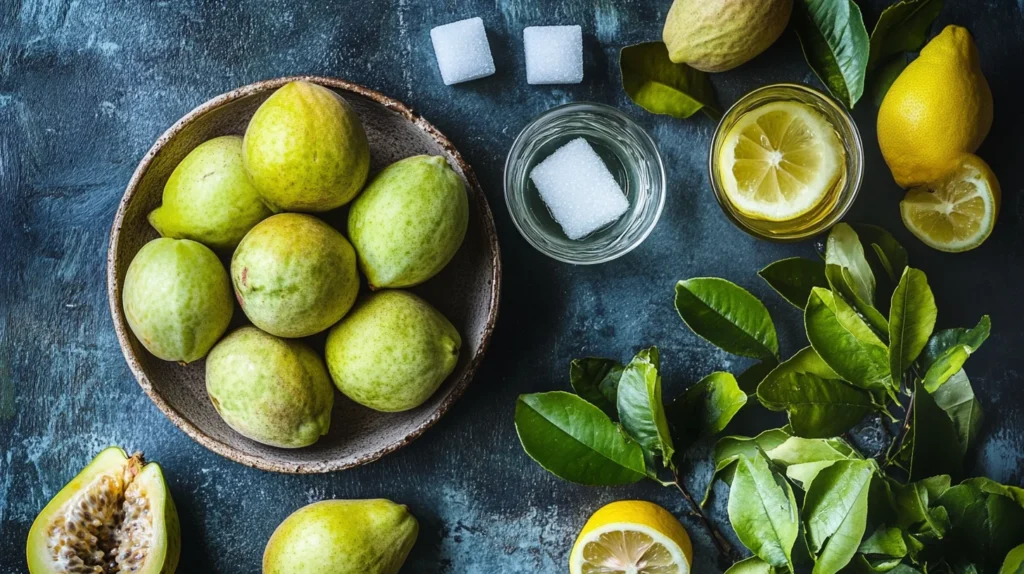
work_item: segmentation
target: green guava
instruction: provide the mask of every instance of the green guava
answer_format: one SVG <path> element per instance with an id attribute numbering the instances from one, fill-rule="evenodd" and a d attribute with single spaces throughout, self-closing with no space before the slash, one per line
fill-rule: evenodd
<path id="1" fill-rule="evenodd" d="M 123 286 L 122 303 L 126 319 L 132 331 L 147 350 L 160 359 L 188 363 L 204 357 L 226 330 L 230 322 L 234 309 L 227 272 L 218 258 L 208 247 L 188 239 L 159 238 L 151 241 L 142 247 L 129 265 Z"/>
<path id="2" fill-rule="evenodd" d="M 370 294 L 358 303 L 349 315 L 329 332 L 325 352 L 329 371 L 336 387 L 353 401 L 378 411 L 395 412 L 412 409 L 426 401 L 454 369 L 458 360 L 461 338 L 457 330 L 442 314 L 421 298 L 405 291 L 386 290 Z"/>
<path id="3" fill-rule="evenodd" d="M 355 253 L 350 243 L 336 230 L 316 217 L 303 214 L 286 213 L 272 216 L 258 224 L 245 236 L 234 253 L 231 264 L 231 274 L 236 296 L 248 318 L 259 328 L 275 336 L 292 338 L 305 337 L 325 330 L 342 318 L 353 305 L 359 290 L 359 281 Z"/>
<path id="4" fill-rule="evenodd" d="M 263 560 L 263 574 L 397 574 L 415 543 L 419 528 L 416 520 L 404 505 L 399 505 L 384 499 L 369 500 L 326 500 L 303 507 L 286 518 L 273 533 L 265 549 Z"/>
<path id="5" fill-rule="evenodd" d="M 265 202 L 277 211 L 321 212 L 337 208 L 351 201 L 364 185 L 369 171 L 369 143 L 358 116 L 340 95 L 325 87 L 303 81 L 295 81 L 282 86 L 259 107 L 251 119 L 244 136 L 243 157 L 249 176 Z"/>
<path id="6" fill-rule="evenodd" d="M 328 432 L 334 399 L 334 389 L 323 361 L 310 347 L 301 341 L 279 338 L 250 326 L 233 331 L 212 349 L 206 361 L 206 389 L 214 407 L 227 424 L 242 435 L 261 443 L 282 448 L 296 448 L 311 445 Z"/>
<path id="7" fill-rule="evenodd" d="M 242 158 L 242 138 L 238 136 L 222 136 L 202 143 L 190 152 L 175 168 L 164 187 L 162 205 L 150 213 L 148 218 L 151 224 L 164 237 L 193 239 L 217 251 L 228 252 L 233 249 L 253 226 L 273 213 L 264 204 L 245 171 Z"/>
<path id="8" fill-rule="evenodd" d="M 449 166 L 443 157 L 421 155 L 404 159 L 389 166 L 376 176 L 352 205 L 348 221 L 348 232 L 359 258 L 360 265 L 372 288 L 397 288 L 417 285 L 434 276 L 452 259 L 462 243 L 468 226 L 468 198 L 462 179 Z"/>

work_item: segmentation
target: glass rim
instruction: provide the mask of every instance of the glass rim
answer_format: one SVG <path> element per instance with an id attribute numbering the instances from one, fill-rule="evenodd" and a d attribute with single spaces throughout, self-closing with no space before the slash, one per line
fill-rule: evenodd
<path id="1" fill-rule="evenodd" d="M 608 262 L 619 258 L 634 250 L 648 238 L 660 220 L 666 199 L 666 176 L 664 164 L 657 146 L 650 134 L 625 113 L 612 106 L 597 102 L 579 101 L 561 104 L 548 109 L 526 124 L 513 141 L 505 161 L 503 179 L 505 203 L 513 223 L 520 235 L 535 249 L 545 255 L 560 262 L 578 265 L 593 265 Z M 590 111 L 607 116 L 622 123 L 639 141 L 645 149 L 644 156 L 658 180 L 657 189 L 651 189 L 653 212 L 649 222 L 633 236 L 621 236 L 629 241 L 614 241 L 602 255 L 590 258 L 578 258 L 559 250 L 553 250 L 534 236 L 540 231 L 526 224 L 515 203 L 514 196 L 523 196 L 526 191 L 521 185 L 517 185 L 513 167 L 524 159 L 523 152 L 528 136 L 554 119 L 574 111 Z"/>
<path id="2" fill-rule="evenodd" d="M 852 207 L 859 194 L 863 182 L 864 164 L 864 153 L 862 140 L 859 130 L 852 116 L 846 108 L 828 94 L 807 85 L 789 82 L 780 82 L 759 87 L 743 95 L 724 112 L 716 127 L 711 139 L 707 162 L 709 178 L 714 196 L 719 206 L 730 222 L 746 233 L 757 238 L 778 243 L 789 243 L 802 241 L 823 233 L 842 220 Z M 723 128 L 737 108 L 764 92 L 777 89 L 791 89 L 805 93 L 827 105 L 845 124 L 852 138 L 845 146 L 851 154 L 856 153 L 858 161 L 853 162 L 856 168 L 854 173 L 848 173 L 848 180 L 846 186 L 852 190 L 847 199 L 826 220 L 825 224 L 812 227 L 800 232 L 786 235 L 772 235 L 750 226 L 734 213 L 728 204 L 716 173 L 714 162 L 715 151 L 720 138 L 724 137 Z"/>

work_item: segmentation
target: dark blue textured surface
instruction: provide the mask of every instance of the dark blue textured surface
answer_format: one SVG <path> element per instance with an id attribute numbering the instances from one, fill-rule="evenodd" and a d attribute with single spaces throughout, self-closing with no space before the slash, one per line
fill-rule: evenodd
<path id="1" fill-rule="evenodd" d="M 265 542 L 281 519 L 305 503 L 332 497 L 385 497 L 409 504 L 423 526 L 407 572 L 564 572 L 572 539 L 589 514 L 604 502 L 629 497 L 656 500 L 682 517 L 685 507 L 678 494 L 650 483 L 622 489 L 593 489 L 566 484 L 543 472 L 521 451 L 511 418 L 517 393 L 567 388 L 568 360 L 588 353 L 626 358 L 642 345 L 661 345 L 668 393 L 674 394 L 711 370 L 741 367 L 685 330 L 671 306 L 674 281 L 703 274 L 725 276 L 763 296 L 779 326 L 786 354 L 804 345 L 798 315 L 756 278 L 755 271 L 778 257 L 811 253 L 810 245 L 779 245 L 756 241 L 729 225 L 711 196 L 706 171 L 706 151 L 714 124 L 703 116 L 684 121 L 648 114 L 629 103 L 618 86 L 617 51 L 623 45 L 657 38 L 670 1 L 584 0 L 423 0 L 307 2 L 264 0 L 241 2 L 82 0 L 0 0 L 0 573 L 23 572 L 24 539 L 35 515 L 66 481 L 100 449 L 112 443 L 143 451 L 163 464 L 182 518 L 184 547 L 180 572 L 256 572 Z M 319 477 L 278 475 L 242 467 L 200 448 L 163 417 L 135 383 L 118 349 L 108 311 L 104 281 L 107 238 L 114 211 L 135 164 L 159 134 L 188 110 L 214 95 L 258 79 L 305 73 L 339 76 L 408 102 L 450 137 L 477 171 L 495 213 L 505 261 L 502 316 L 487 359 L 469 391 L 440 423 L 409 447 L 367 467 Z M 970 462 L 972 472 L 1020 485 L 1024 477 L 1024 389 L 1020 348 L 1024 348 L 1024 227 L 1021 74 L 1024 52 L 1024 3 L 1010 0 L 948 0 L 938 24 L 959 23 L 973 30 L 995 99 L 995 125 L 980 152 L 1003 182 L 1003 208 L 994 234 L 982 248 L 964 255 L 932 253 L 902 228 L 896 207 L 902 195 L 885 168 L 874 137 L 874 110 L 867 100 L 854 111 L 865 140 L 867 176 L 850 220 L 885 224 L 910 249 L 912 264 L 927 271 L 938 300 L 940 326 L 972 325 L 983 312 L 993 314 L 993 338 L 968 366 L 988 418 L 980 445 Z M 503 160 L 513 138 L 530 119 L 553 105 L 588 99 L 619 106 L 649 130 L 662 151 L 670 183 L 662 222 L 643 246 L 615 263 L 577 269 L 545 258 L 528 247 L 511 225 L 501 194 Z M 523 26 L 579 23 L 585 32 L 585 80 L 578 86 L 526 86 L 521 40 Z M 443 86 L 430 49 L 430 27 L 476 14 L 485 20 L 498 70 L 494 77 L 452 87 Z M 750 89 L 775 81 L 816 82 L 789 33 L 750 64 L 712 78 L 725 106 Z M 683 517 L 696 542 L 698 571 L 716 570 L 711 543 L 695 520 Z M 701 491 L 709 474 L 706 449 L 695 451 L 686 472 L 691 489 Z M 869 28 L 887 1 L 862 2 Z M 713 503 L 713 517 L 725 524 L 721 496 Z"/>

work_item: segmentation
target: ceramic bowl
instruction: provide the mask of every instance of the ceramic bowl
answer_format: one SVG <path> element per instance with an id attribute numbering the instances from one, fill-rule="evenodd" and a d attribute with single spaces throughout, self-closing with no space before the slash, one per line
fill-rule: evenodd
<path id="1" fill-rule="evenodd" d="M 490 209 L 474 173 L 453 145 L 432 125 L 402 103 L 370 89 L 338 79 L 319 77 L 288 77 L 254 83 L 213 98 L 188 113 L 161 136 L 138 165 L 123 195 L 112 228 L 108 256 L 108 297 L 114 325 L 124 356 L 143 390 L 175 425 L 206 448 L 239 463 L 267 470 L 294 473 L 315 473 L 335 471 L 371 462 L 410 443 L 441 417 L 469 385 L 489 342 L 498 312 L 501 270 L 498 242 Z M 329 433 L 312 446 L 294 450 L 269 447 L 247 439 L 228 427 L 215 411 L 205 391 L 204 360 L 185 365 L 163 361 L 147 352 L 130 330 L 122 311 L 121 291 L 129 263 L 145 243 L 159 236 L 145 218 L 161 202 L 163 186 L 175 166 L 197 145 L 216 136 L 243 133 L 254 111 L 272 92 L 289 81 L 300 79 L 327 86 L 342 95 L 360 116 L 371 146 L 371 175 L 394 161 L 417 154 L 441 155 L 463 179 L 470 199 L 470 220 L 466 239 L 454 259 L 438 276 L 412 290 L 424 297 L 448 317 L 461 333 L 464 342 L 456 369 L 424 405 L 404 413 L 378 413 L 337 395 Z M 344 213 L 320 214 L 330 222 L 344 221 Z M 237 306 L 232 328 L 245 323 L 242 311 Z M 308 340 L 317 350 L 323 350 L 324 336 Z"/>

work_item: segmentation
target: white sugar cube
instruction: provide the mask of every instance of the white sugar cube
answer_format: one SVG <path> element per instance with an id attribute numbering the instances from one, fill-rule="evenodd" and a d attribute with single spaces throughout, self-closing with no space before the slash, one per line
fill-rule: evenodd
<path id="1" fill-rule="evenodd" d="M 523 34 L 526 60 L 527 80 L 529 84 L 568 84 L 581 83 L 583 75 L 582 31 L 578 24 L 571 26 L 545 26 L 525 28 Z"/>
<path id="2" fill-rule="evenodd" d="M 530 177 L 551 214 L 569 239 L 577 240 L 618 219 L 627 211 L 629 204 L 621 188 L 601 158 L 584 138 L 577 138 L 562 146 L 531 170 Z"/>
<path id="3" fill-rule="evenodd" d="M 489 76 L 495 73 L 495 67 L 482 19 L 477 17 L 451 23 L 433 28 L 430 33 L 435 54 L 444 83 L 450 85 Z"/>

